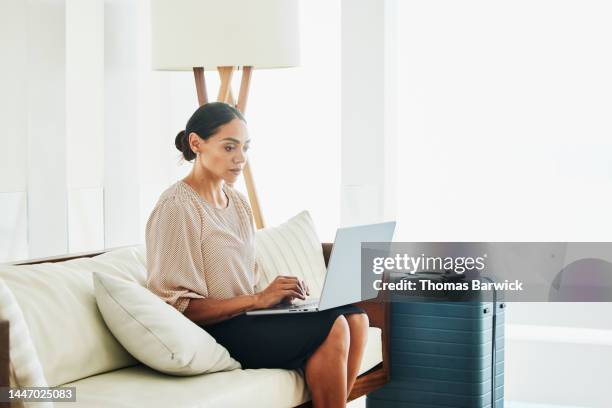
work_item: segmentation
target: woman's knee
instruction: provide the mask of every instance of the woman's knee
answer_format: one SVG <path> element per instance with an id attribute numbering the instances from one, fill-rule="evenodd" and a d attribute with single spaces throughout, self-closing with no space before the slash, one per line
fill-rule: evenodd
<path id="1" fill-rule="evenodd" d="M 354 314 L 351 314 L 346 317 L 347 322 L 352 333 L 353 332 L 360 332 L 365 333 L 369 325 L 369 319 L 367 314 L 363 313 L 358 313 Z"/>
<path id="2" fill-rule="evenodd" d="M 350 328 L 347 319 L 343 315 L 339 315 L 336 319 L 326 339 L 325 343 L 332 349 L 334 353 L 341 353 L 341 355 L 348 353 L 350 342 Z"/>

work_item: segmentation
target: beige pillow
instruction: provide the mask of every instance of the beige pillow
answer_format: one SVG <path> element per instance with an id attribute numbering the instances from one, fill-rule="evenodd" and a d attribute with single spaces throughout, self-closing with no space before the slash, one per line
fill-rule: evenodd
<path id="1" fill-rule="evenodd" d="M 139 361 L 154 369 L 168 374 L 184 376 L 230 370 L 240 368 L 240 364 L 230 356 L 227 350 L 216 342 L 214 338 L 205 331 L 144 287 L 138 284 L 98 273 L 94 273 L 94 285 L 97 304 L 107 326 L 120 343 Z"/>
<path id="2" fill-rule="evenodd" d="M 279 226 L 258 230 L 255 235 L 255 249 L 259 280 L 255 286 L 256 293 L 262 290 L 278 275 L 293 275 L 305 280 L 310 290 L 310 298 L 319 298 L 323 287 L 326 270 L 321 243 L 317 235 L 312 219 L 307 211 L 303 211 Z"/>

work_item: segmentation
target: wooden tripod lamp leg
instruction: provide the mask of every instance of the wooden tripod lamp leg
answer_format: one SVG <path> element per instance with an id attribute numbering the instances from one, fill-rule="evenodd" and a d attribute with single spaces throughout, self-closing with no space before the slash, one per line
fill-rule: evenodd
<path id="1" fill-rule="evenodd" d="M 247 192 L 252 209 L 255 222 L 257 228 L 260 229 L 265 227 L 265 223 L 259 201 L 252 172 L 248 161 L 244 169 L 244 176 Z M 236 107 L 240 112 L 245 113 L 249 90 L 252 71 L 252 67 L 248 66 L 243 68 L 238 102 Z"/>
<path id="2" fill-rule="evenodd" d="M 238 101 L 237 105 L 237 109 L 244 114 L 245 113 L 249 90 L 250 86 L 250 82 L 252 71 L 252 67 L 248 66 L 247 67 L 243 67 L 243 71 L 242 75 Z"/>
<path id="3" fill-rule="evenodd" d="M 208 99 L 205 82 L 204 72 L 204 68 L 200 67 L 194 67 L 193 69 L 199 106 L 201 106 L 207 103 Z"/>
<path id="4" fill-rule="evenodd" d="M 246 108 L 246 104 L 248 97 L 252 67 L 243 67 L 241 82 L 239 93 L 239 100 L 235 105 L 231 89 L 231 82 L 233 75 L 234 67 L 218 67 L 221 83 L 218 100 L 233 105 L 244 115 Z M 253 176 L 250 167 L 249 162 L 247 162 L 243 171 L 249 201 L 252 209 L 255 225 L 257 229 L 265 228 L 265 224 L 256 190 Z"/>
<path id="5" fill-rule="evenodd" d="M 220 102 L 223 102 L 233 104 L 228 100 L 231 93 L 231 83 L 234 71 L 234 67 L 218 67 L 218 69 L 221 81 L 219 92 L 217 100 Z"/>

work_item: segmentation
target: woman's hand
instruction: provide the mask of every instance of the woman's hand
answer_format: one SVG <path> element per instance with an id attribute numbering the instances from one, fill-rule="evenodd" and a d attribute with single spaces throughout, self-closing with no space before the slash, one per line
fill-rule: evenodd
<path id="1" fill-rule="evenodd" d="M 294 298 L 305 299 L 309 294 L 309 290 L 306 283 L 294 276 L 277 276 L 268 286 L 267 288 L 257 294 L 256 309 L 263 309 L 276 305 L 282 301 L 287 301 L 291 302 Z"/>
<path id="2" fill-rule="evenodd" d="M 302 288 L 302 292 L 305 293 L 306 297 L 310 295 L 310 293 L 309 288 L 304 280 L 302 280 L 298 279 L 299 282 Z M 293 296 L 287 296 L 281 300 L 281 303 L 288 304 L 292 304 L 292 301 L 296 298 Z"/>

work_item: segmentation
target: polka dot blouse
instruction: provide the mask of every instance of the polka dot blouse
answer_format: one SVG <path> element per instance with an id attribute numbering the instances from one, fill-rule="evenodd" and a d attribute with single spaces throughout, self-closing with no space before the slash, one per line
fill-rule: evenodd
<path id="1" fill-rule="evenodd" d="M 254 230 L 250 206 L 242 194 L 225 184 L 223 190 L 228 198 L 228 207 L 221 209 L 214 207 L 198 195 L 189 185 L 182 181 L 179 181 L 162 193 L 148 220 L 145 232 L 148 274 L 147 287 L 165 301 L 184 313 L 191 298 L 201 298 L 226 299 L 241 295 L 253 294 L 256 274 L 254 247 Z"/>

